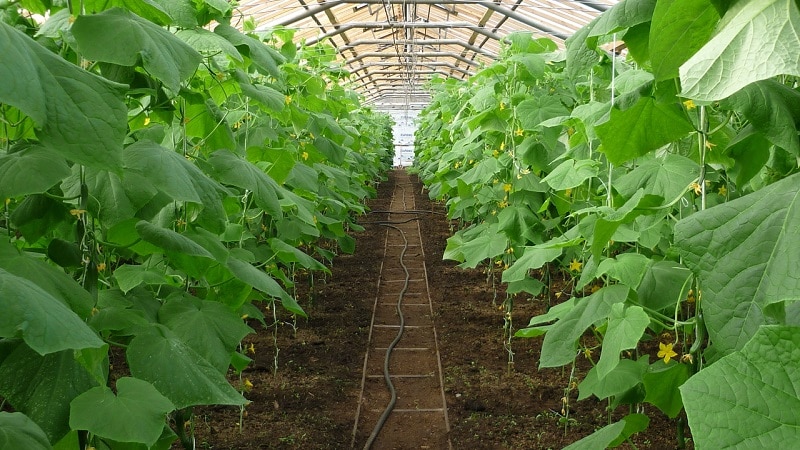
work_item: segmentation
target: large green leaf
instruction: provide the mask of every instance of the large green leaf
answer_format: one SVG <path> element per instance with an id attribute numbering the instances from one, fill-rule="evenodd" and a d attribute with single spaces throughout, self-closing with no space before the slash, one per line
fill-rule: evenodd
<path id="1" fill-rule="evenodd" d="M 195 28 L 193 29 L 187 29 L 176 31 L 176 36 L 188 44 L 198 52 L 208 55 L 215 55 L 222 51 L 236 61 L 242 61 L 242 56 L 232 44 L 221 36 L 203 28 Z"/>
<path id="2" fill-rule="evenodd" d="M 21 251 L 8 242 L 0 241 L 0 268 L 4 269 L 9 273 L 27 279 L 68 307 L 83 319 L 90 315 L 94 302 L 90 294 L 71 277 L 62 270 L 55 267 L 38 258 L 32 257 Z"/>
<path id="3" fill-rule="evenodd" d="M 207 176 L 196 166 L 179 154 L 150 141 L 139 141 L 125 149 L 124 158 L 126 168 L 146 177 L 155 187 L 176 200 L 198 203 L 209 209 L 214 218 L 218 221 L 219 231 L 224 231 L 225 213 L 220 196 L 229 192 L 218 183 Z"/>
<path id="4" fill-rule="evenodd" d="M 646 394 L 644 401 L 652 404 L 657 407 L 669 417 L 674 419 L 680 413 L 683 408 L 683 402 L 678 389 L 690 377 L 690 365 L 674 362 L 670 364 L 665 364 L 662 360 L 658 360 L 649 367 L 647 373 L 643 375 L 642 380 L 645 388 Z"/>
<path id="5" fill-rule="evenodd" d="M 167 252 L 183 255 L 203 257 L 214 260 L 214 256 L 206 249 L 194 241 L 172 230 L 162 228 L 145 221 L 141 221 L 136 224 L 137 231 L 142 239 L 163 249 Z"/>
<path id="6" fill-rule="evenodd" d="M 560 256 L 564 250 L 559 247 L 537 246 L 525 246 L 521 256 L 506 270 L 502 273 L 502 281 L 505 283 L 511 283 L 517 281 L 521 281 L 527 278 L 530 270 L 537 269 Z"/>
<path id="7" fill-rule="evenodd" d="M 179 92 L 180 82 L 194 74 L 203 57 L 188 45 L 163 28 L 126 10 L 115 8 L 93 15 L 79 15 L 70 29 L 77 42 L 79 52 L 88 59 L 118 64 L 124 66 L 134 66 L 140 61 L 146 71 L 162 81 L 172 92 Z"/>
<path id="8" fill-rule="evenodd" d="M 177 285 L 176 281 L 171 277 L 164 273 L 164 271 L 140 265 L 124 264 L 114 270 L 114 277 L 120 290 L 125 293 L 142 284 L 151 285 Z"/>
<path id="9" fill-rule="evenodd" d="M 13 413 L 2 411 L 0 414 L 0 448 L 35 450 L 49 450 L 53 448 L 50 444 L 46 435 L 38 425 L 25 415 L 17 412 Z"/>
<path id="10" fill-rule="evenodd" d="M 0 199 L 10 198 L 35 193 L 43 193 L 70 174 L 70 170 L 64 158 L 54 152 L 38 146 L 31 146 L 16 152 L 0 155 Z"/>
<path id="11" fill-rule="evenodd" d="M 323 154 L 328 162 L 336 165 L 340 165 L 344 164 L 347 153 L 347 149 L 343 146 L 330 139 L 323 137 L 318 137 L 314 139 L 313 146 L 318 151 Z"/>
<path id="12" fill-rule="evenodd" d="M 637 253 L 622 253 L 613 258 L 608 258 L 601 261 L 598 266 L 594 276 L 599 277 L 606 275 L 633 289 L 637 288 L 653 263 L 651 259 L 644 255 Z"/>
<path id="13" fill-rule="evenodd" d="M 33 194 L 24 198 L 24 200 L 14 208 L 10 215 L 10 222 L 24 238 L 27 242 L 34 243 L 45 235 L 74 220 L 67 204 L 44 194 Z"/>
<path id="14" fill-rule="evenodd" d="M 572 362 L 576 356 L 577 340 L 591 325 L 601 323 L 608 318 L 614 304 L 623 302 L 627 299 L 630 289 L 622 285 L 611 285 L 602 288 L 590 296 L 582 298 L 575 302 L 575 306 L 553 325 L 547 332 L 543 341 L 539 367 L 558 367 Z"/>
<path id="15" fill-rule="evenodd" d="M 754 126 L 750 124 L 740 131 L 738 135 L 731 141 L 725 151 L 726 155 L 736 160 L 733 168 L 728 168 L 727 174 L 734 179 L 737 186 L 744 186 L 757 175 L 768 162 L 770 158 L 770 149 L 772 145 L 766 137 L 760 132 L 756 130 Z"/>
<path id="16" fill-rule="evenodd" d="M 474 232 L 465 234 L 464 238 L 456 248 L 448 244 L 448 252 L 444 259 L 454 259 L 463 263 L 459 267 L 473 268 L 485 260 L 503 254 L 508 245 L 508 239 L 503 233 L 499 233 L 497 223 L 486 225 L 480 225 L 473 230 L 469 230 Z"/>
<path id="17" fill-rule="evenodd" d="M 596 18 L 587 25 L 579 29 L 565 41 L 566 51 L 566 74 L 571 79 L 587 78 L 592 69 L 600 60 L 600 53 L 594 48 L 587 47 L 587 39 L 592 28 L 600 18 Z"/>
<path id="18" fill-rule="evenodd" d="M 151 0 L 160 6 L 173 20 L 173 25 L 187 29 L 191 29 L 197 27 L 198 23 L 198 11 L 193 0 Z"/>
<path id="19" fill-rule="evenodd" d="M 160 25 L 170 25 L 172 22 L 172 18 L 167 12 L 164 6 L 152 0 L 85 0 L 83 6 L 87 14 L 94 14 L 114 8 L 119 8 L 128 10 L 140 17 L 154 22 Z"/>
<path id="20" fill-rule="evenodd" d="M 646 271 L 637 290 L 639 304 L 656 311 L 672 307 L 686 298 L 693 279 L 691 271 L 679 263 L 667 260 L 654 262 L 646 267 Z"/>
<path id="21" fill-rule="evenodd" d="M 127 350 L 127 359 L 133 376 L 150 382 L 179 409 L 197 405 L 242 405 L 247 402 L 230 384 L 223 374 L 181 340 L 166 329 L 153 328 L 145 334 L 141 334 L 132 339 Z"/>
<path id="22" fill-rule="evenodd" d="M 796 249 L 800 247 L 800 175 L 794 175 L 738 199 L 715 206 L 679 221 L 675 227 L 675 243 L 686 265 L 696 273 L 702 286 L 702 305 L 711 345 L 723 355 L 742 348 L 761 326 L 780 319 L 780 311 L 768 311 L 769 305 L 800 299 L 800 280 L 796 273 Z"/>
<path id="23" fill-rule="evenodd" d="M 214 169 L 216 177 L 220 182 L 251 191 L 257 205 L 274 217 L 282 217 L 279 192 L 284 190 L 276 181 L 256 166 L 227 150 L 219 150 L 211 155 L 209 162 Z"/>
<path id="24" fill-rule="evenodd" d="M 728 97 L 748 84 L 783 74 L 800 76 L 800 65 L 796 64 L 800 56 L 800 36 L 799 31 L 800 13 L 796 0 L 771 0 L 749 1 L 742 0 L 733 3 L 721 20 L 714 37 L 680 68 L 682 96 L 702 101 L 715 101 Z"/>
<path id="25" fill-rule="evenodd" d="M 662 197 L 666 202 L 670 202 L 688 190 L 690 183 L 698 178 L 700 169 L 699 165 L 690 159 L 676 154 L 669 153 L 663 157 L 655 157 L 644 160 L 631 171 L 614 180 L 614 189 L 624 196 L 630 197 L 640 188 L 644 189 L 645 194 L 657 195 Z"/>
<path id="26" fill-rule="evenodd" d="M 495 177 L 499 169 L 497 159 L 493 158 L 486 158 L 465 172 L 459 178 L 469 185 L 482 184 L 487 184 Z"/>
<path id="27" fill-rule="evenodd" d="M 253 84 L 240 80 L 240 87 L 244 95 L 260 103 L 269 110 L 279 112 L 283 110 L 285 106 L 285 95 L 272 87 L 260 84 Z"/>
<path id="28" fill-rule="evenodd" d="M 564 450 L 596 450 L 616 447 L 635 433 L 645 430 L 649 425 L 649 417 L 643 414 L 634 413 L 629 414 L 619 421 L 604 427 L 564 448 Z"/>
<path id="29" fill-rule="evenodd" d="M 796 123 L 800 123 L 800 95 L 798 91 L 773 80 L 763 80 L 746 86 L 722 102 L 722 107 L 742 113 L 756 129 L 763 133 L 772 143 L 790 152 L 796 156 L 800 156 L 800 141 L 798 141 L 798 131 Z"/>
<path id="30" fill-rule="evenodd" d="M 498 230 L 504 233 L 510 241 L 519 244 L 526 242 L 532 242 L 535 237 L 535 229 L 539 224 L 540 220 L 529 208 L 507 207 L 500 211 L 498 215 Z"/>
<path id="31" fill-rule="evenodd" d="M 288 295 L 278 282 L 263 270 L 232 256 L 227 262 L 228 269 L 233 273 L 236 278 L 265 293 L 274 298 L 280 298 L 284 307 L 291 312 L 305 317 L 307 315 L 293 297 Z"/>
<path id="32" fill-rule="evenodd" d="M 653 13 L 649 44 L 650 53 L 657 56 L 652 62 L 653 72 L 657 81 L 678 77 L 679 67 L 684 63 L 707 42 L 719 20 L 719 15 L 710 0 L 662 0 L 657 2 Z"/>
<path id="33" fill-rule="evenodd" d="M 272 76 L 276 78 L 280 77 L 279 65 L 286 61 L 280 53 L 254 38 L 242 33 L 233 27 L 227 24 L 220 24 L 215 27 L 214 32 L 223 37 L 236 47 L 243 54 L 250 57 L 256 67 L 261 73 Z"/>
<path id="34" fill-rule="evenodd" d="M 589 33 L 589 37 L 596 37 L 606 35 L 626 29 L 642 23 L 650 21 L 656 5 L 656 0 L 622 0 L 607 11 L 598 17 L 597 21 L 592 25 Z"/>
<path id="35" fill-rule="evenodd" d="M 268 241 L 272 250 L 273 250 L 280 261 L 286 264 L 295 263 L 306 269 L 317 271 L 322 271 L 330 273 L 330 270 L 318 261 L 298 248 L 290 245 L 278 238 L 270 238 Z"/>
<path id="36" fill-rule="evenodd" d="M 208 97 L 192 92 L 182 91 L 181 96 L 187 100 L 184 115 L 186 123 L 185 129 L 187 136 L 199 138 L 203 144 L 201 148 L 205 151 L 212 151 L 224 148 L 235 148 L 235 143 L 233 133 L 227 122 L 226 114 L 215 101 L 213 97 Z"/>
<path id="37" fill-rule="evenodd" d="M 651 97 L 642 97 L 635 105 L 623 111 L 612 107 L 610 120 L 595 127 L 596 131 L 602 142 L 601 150 L 613 164 L 619 165 L 634 158 L 644 155 L 669 143 L 684 137 L 694 130 L 693 126 L 679 107 L 673 104 L 661 104 Z"/>
<path id="38" fill-rule="evenodd" d="M 79 196 L 82 182 L 86 184 L 90 197 L 88 208 L 94 216 L 99 218 L 105 227 L 112 227 L 135 216 L 136 213 L 155 197 L 158 192 L 150 181 L 141 174 L 131 171 L 124 172 L 124 177 L 105 170 L 87 169 L 81 171 L 79 167 L 73 167 L 73 175 L 62 184 L 66 196 Z"/>
<path id="39" fill-rule="evenodd" d="M 623 419 L 612 424 L 607 425 L 602 428 L 564 448 L 564 450 L 595 450 L 608 448 L 613 441 L 625 430 L 625 422 Z"/>
<path id="40" fill-rule="evenodd" d="M 32 118 L 40 128 L 37 135 L 44 146 L 70 160 L 89 166 L 118 171 L 120 167 L 122 146 L 126 130 L 127 108 L 122 100 L 123 86 L 111 83 L 72 64 L 40 45 L 24 34 L 4 23 L 0 23 L 0 79 L 5 80 L 0 85 L 0 102 L 17 107 Z"/>
<path id="41" fill-rule="evenodd" d="M 159 311 L 159 321 L 169 328 L 182 340 L 203 357 L 222 374 L 226 373 L 231 361 L 231 355 L 244 337 L 254 331 L 242 321 L 239 315 L 219 302 L 204 301 L 187 294 L 183 294 L 169 297 Z"/>
<path id="42" fill-rule="evenodd" d="M 636 348 L 639 341 L 650 322 L 649 317 L 641 306 L 627 306 L 621 303 L 616 303 L 611 306 L 611 310 L 608 317 L 608 324 L 602 347 L 602 353 L 597 365 L 597 376 L 601 380 L 610 374 L 620 362 L 620 353 L 624 350 Z"/>
<path id="43" fill-rule="evenodd" d="M 797 445 L 800 427 L 800 372 L 800 327 L 766 326 L 760 328 L 749 342 L 738 351 L 723 358 L 693 376 L 680 388 L 693 438 L 698 448 L 793 448 Z"/>
<path id="44" fill-rule="evenodd" d="M 580 185 L 587 180 L 597 176 L 599 172 L 599 162 L 590 159 L 580 160 L 567 159 L 559 165 L 541 181 L 547 183 L 553 190 L 563 190 L 576 187 Z"/>
<path id="45" fill-rule="evenodd" d="M 535 128 L 545 121 L 552 118 L 569 115 L 569 110 L 563 105 L 558 97 L 552 96 L 541 96 L 525 100 L 519 103 L 516 107 L 516 113 L 520 121 L 522 128 L 530 130 Z"/>
<path id="46" fill-rule="evenodd" d="M 122 377 L 116 381 L 117 395 L 107 386 L 98 386 L 87 391 L 72 400 L 70 407 L 70 428 L 80 430 L 86 430 L 96 435 L 117 441 L 143 443 L 151 447 L 158 441 L 164 428 L 166 414 L 175 409 L 174 405 L 148 382 L 129 377 Z"/>
<path id="47" fill-rule="evenodd" d="M 642 382 L 642 378 L 649 366 L 647 357 L 643 357 L 635 361 L 630 359 L 624 359 L 620 360 L 616 367 L 606 376 L 601 379 L 598 376 L 597 366 L 595 366 L 589 371 L 584 379 L 579 385 L 579 395 L 578 400 L 589 398 L 592 394 L 601 400 L 613 396 L 618 396 L 623 394 Z"/>
<path id="48" fill-rule="evenodd" d="M 67 350 L 42 356 L 20 341 L 0 340 L 0 381 L 0 396 L 4 397 L 16 410 L 25 414 L 38 424 L 47 435 L 51 442 L 56 442 L 69 431 L 69 403 L 76 396 L 97 385 L 96 381 L 77 360 L 73 351 Z"/>
<path id="49" fill-rule="evenodd" d="M 16 276 L 0 268 L 0 310 L 4 311 L 0 319 L 0 337 L 13 338 L 20 337 L 33 349 L 42 355 L 68 349 L 97 348 L 104 345 L 103 341 L 71 310 L 49 293 L 27 279 Z"/>

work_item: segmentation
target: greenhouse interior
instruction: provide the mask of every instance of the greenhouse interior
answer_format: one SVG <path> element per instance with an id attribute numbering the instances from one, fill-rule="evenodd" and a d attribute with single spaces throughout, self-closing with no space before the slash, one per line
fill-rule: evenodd
<path id="1" fill-rule="evenodd" d="M 513 449 L 792 449 L 800 439 L 800 159 L 800 0 L 0 0 L 0 397 L 0 450 Z"/>

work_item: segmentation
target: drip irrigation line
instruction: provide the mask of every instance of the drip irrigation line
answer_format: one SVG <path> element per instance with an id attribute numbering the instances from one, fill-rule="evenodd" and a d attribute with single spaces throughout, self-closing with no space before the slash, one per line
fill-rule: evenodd
<path id="1" fill-rule="evenodd" d="M 379 210 L 373 210 L 368 212 L 369 214 L 376 213 L 402 214 L 433 214 L 446 216 L 446 213 L 437 211 L 419 210 L 405 210 L 401 211 Z"/>
<path id="2" fill-rule="evenodd" d="M 383 373 L 385 382 L 390 392 L 390 400 L 364 446 L 364 450 L 369 450 L 395 407 L 397 396 L 396 390 L 390 376 L 389 369 L 390 355 L 403 336 L 405 320 L 402 310 L 402 302 L 409 285 L 410 273 L 404 261 L 404 257 L 408 247 L 408 241 L 404 233 L 400 228 L 389 223 L 376 223 L 382 226 L 394 229 L 398 231 L 403 239 L 404 245 L 400 255 L 400 265 L 402 266 L 405 276 L 404 283 L 399 294 L 396 306 L 396 310 L 400 320 L 398 333 L 394 339 L 387 348 L 384 360 Z"/>
<path id="3" fill-rule="evenodd" d="M 363 222 L 359 222 L 359 225 L 382 225 L 380 226 L 398 225 L 408 223 L 422 219 L 419 217 L 412 218 L 400 221 L 385 221 Z"/>
<path id="4" fill-rule="evenodd" d="M 389 367 L 391 353 L 402 338 L 404 332 L 405 322 L 404 316 L 402 310 L 402 303 L 409 286 L 410 273 L 404 261 L 405 255 L 408 249 L 408 240 L 404 231 L 396 225 L 410 222 L 415 220 L 419 220 L 419 216 L 403 221 L 378 221 L 370 223 L 393 229 L 400 233 L 403 240 L 403 247 L 400 254 L 399 261 L 404 273 L 404 282 L 398 296 L 396 307 L 396 311 L 399 317 L 399 325 L 398 332 L 394 339 L 386 349 L 383 368 L 384 380 L 390 393 L 390 400 L 377 422 L 373 430 L 365 444 L 364 450 L 370 450 L 375 440 L 391 414 L 396 404 L 397 398 L 396 390 L 390 376 Z M 402 191 L 403 211 L 407 209 L 405 194 L 405 186 L 399 185 Z M 387 211 L 389 214 L 393 211 Z"/>

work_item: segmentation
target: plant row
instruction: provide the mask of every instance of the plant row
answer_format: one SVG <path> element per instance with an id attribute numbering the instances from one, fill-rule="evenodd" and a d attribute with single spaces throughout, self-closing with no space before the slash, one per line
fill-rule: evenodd
<path id="1" fill-rule="evenodd" d="M 799 8 L 794 0 L 720 2 L 708 0 L 622 1 L 571 37 L 562 51 L 553 41 L 524 34 L 509 35 L 501 58 L 466 81 L 433 80 L 433 101 L 421 114 L 415 166 L 433 198 L 444 201 L 450 217 L 463 225 L 448 241 L 445 256 L 469 267 L 486 264 L 500 267 L 508 291 L 507 311 L 516 293 L 546 294 L 549 310 L 515 333 L 516 337 L 543 337 L 539 368 L 573 366 L 578 358 L 588 358 L 593 368 L 578 383 L 578 398 L 608 399 L 609 407 L 649 403 L 679 422 L 679 440 L 683 446 L 683 417 L 687 418 L 697 448 L 791 447 L 798 436 L 795 411 L 800 401 L 797 349 L 800 342 L 800 286 L 794 261 L 800 244 L 798 124 L 800 120 Z M 632 413 L 575 445 L 584 448 L 614 447 L 649 425 L 647 416 Z M 552 277 L 560 272 L 574 296 L 561 296 Z"/>
<path id="2" fill-rule="evenodd" d="M 335 49 L 324 45 L 297 48 L 290 30 L 255 32 L 252 21 L 233 27 L 235 12 L 229 2 L 180 0 L 84 2 L 26 0 L 0 3 L 0 198 L 4 201 L 0 225 L 0 400 L 0 447 L 34 449 L 168 449 L 177 438 L 185 448 L 193 448 L 192 407 L 199 405 L 247 405 L 248 381 L 228 382 L 250 364 L 254 349 L 243 348 L 241 339 L 254 331 L 248 324 L 278 325 L 278 308 L 288 317 L 306 316 L 294 288 L 297 273 L 326 273 L 335 253 L 354 251 L 355 216 L 365 212 L 364 199 L 375 195 L 375 184 L 391 165 L 391 119 L 361 105 L 358 95 L 343 87 L 347 74 L 335 65 Z"/>

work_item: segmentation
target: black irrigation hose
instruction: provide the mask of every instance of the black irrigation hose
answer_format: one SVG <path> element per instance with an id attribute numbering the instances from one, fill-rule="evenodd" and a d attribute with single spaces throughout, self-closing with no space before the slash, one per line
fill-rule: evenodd
<path id="1" fill-rule="evenodd" d="M 427 214 L 446 215 L 446 213 L 437 211 L 421 210 L 406 210 L 400 211 L 378 210 L 373 210 L 368 213 L 379 213 L 402 214 Z"/>
<path id="2" fill-rule="evenodd" d="M 403 248 L 400 255 L 400 264 L 403 269 L 405 278 L 404 283 L 399 294 L 396 306 L 396 310 L 400 320 L 398 332 L 394 339 L 387 348 L 384 360 L 383 373 L 385 382 L 390 392 L 390 400 L 379 419 L 364 446 L 364 450 L 370 450 L 375 440 L 391 414 L 395 406 L 397 398 L 396 390 L 390 376 L 389 369 L 390 355 L 403 336 L 405 323 L 402 307 L 404 296 L 408 289 L 410 278 L 410 273 L 404 261 L 405 254 L 408 248 L 408 240 L 405 234 L 397 225 L 407 223 L 416 220 L 420 220 L 419 216 L 403 221 L 378 221 L 364 223 L 383 226 L 394 229 L 399 232 L 404 242 Z M 371 211 L 371 213 L 385 212 L 391 214 L 409 213 L 409 211 Z M 403 190 L 403 206 L 405 209 L 405 188 L 401 186 Z"/>
<path id="3" fill-rule="evenodd" d="M 413 218 L 400 221 L 385 221 L 363 222 L 359 222 L 360 225 L 379 225 L 383 226 L 398 225 L 407 223 L 412 222 L 416 220 L 420 220 L 419 216 Z M 391 228 L 396 228 L 395 226 Z"/>
<path id="4" fill-rule="evenodd" d="M 387 348 L 385 356 L 383 370 L 384 380 L 390 392 L 390 400 L 364 446 L 364 450 L 369 450 L 380 432 L 395 406 L 397 398 L 396 390 L 391 380 L 389 370 L 390 355 L 403 336 L 405 320 L 402 310 L 402 302 L 409 285 L 410 273 L 404 261 L 404 257 L 408 247 L 408 241 L 404 233 L 400 228 L 389 223 L 374 222 L 376 224 L 397 230 L 405 242 L 400 257 L 400 263 L 404 271 L 405 277 L 403 286 L 399 294 L 396 309 L 398 315 L 400 320 L 398 333 L 394 339 Z"/>

